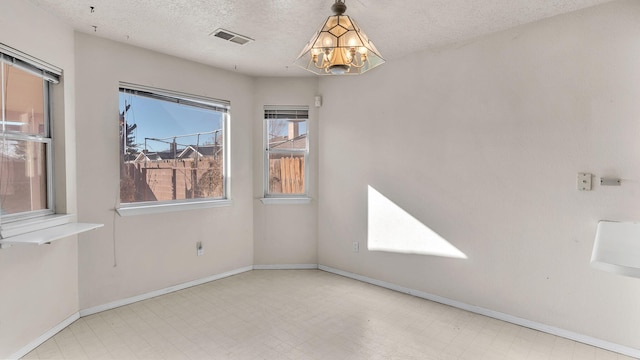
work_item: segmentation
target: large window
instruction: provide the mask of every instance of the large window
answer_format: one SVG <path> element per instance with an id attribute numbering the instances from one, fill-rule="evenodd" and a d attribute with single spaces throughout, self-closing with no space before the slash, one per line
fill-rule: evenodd
<path id="1" fill-rule="evenodd" d="M 280 106 L 265 106 L 264 111 L 265 170 L 265 197 L 300 197 L 307 196 L 308 183 L 307 176 L 309 146 L 308 141 L 308 107 Z"/>
<path id="2" fill-rule="evenodd" d="M 119 96 L 120 154 L 121 163 L 120 200 L 121 204 L 154 205 L 165 203 L 190 202 L 208 200 L 222 200 L 227 198 L 227 159 L 228 147 L 227 128 L 229 108 L 228 102 L 129 84 L 121 84 Z"/>
<path id="3" fill-rule="evenodd" d="M 54 210 L 52 163 L 52 143 L 50 113 L 50 97 L 51 85 L 59 81 L 60 71 L 46 68 L 39 61 L 8 47 L 0 46 L 0 221 L 4 224 L 19 220 L 52 214 Z"/>

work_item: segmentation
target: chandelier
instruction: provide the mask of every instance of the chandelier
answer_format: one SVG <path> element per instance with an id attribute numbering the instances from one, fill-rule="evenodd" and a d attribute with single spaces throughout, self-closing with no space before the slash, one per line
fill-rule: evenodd
<path id="1" fill-rule="evenodd" d="M 329 16 L 302 51 L 294 63 L 305 69 L 320 75 L 326 75 L 361 74 L 385 62 L 374 45 L 354 21 L 348 16 L 344 14 L 346 7 L 344 0 L 336 0 L 331 9 L 335 15 Z"/>

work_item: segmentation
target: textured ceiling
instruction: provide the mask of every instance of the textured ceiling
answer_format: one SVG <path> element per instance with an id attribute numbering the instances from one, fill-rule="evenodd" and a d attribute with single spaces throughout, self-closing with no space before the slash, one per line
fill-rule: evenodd
<path id="1" fill-rule="evenodd" d="M 327 16 L 332 14 L 330 10 L 334 0 L 75 0 L 28 0 L 47 11 L 55 14 L 78 31 L 208 64 L 217 67 L 255 76 L 297 76 L 311 74 L 294 66 L 293 62 L 303 47 Z M 346 0 L 347 13 L 361 26 L 388 62 L 417 51 L 466 40 L 485 34 L 607 2 L 612 0 L 410 0 L 400 1 Z M 219 27 L 256 40 L 243 46 L 210 36 Z"/>

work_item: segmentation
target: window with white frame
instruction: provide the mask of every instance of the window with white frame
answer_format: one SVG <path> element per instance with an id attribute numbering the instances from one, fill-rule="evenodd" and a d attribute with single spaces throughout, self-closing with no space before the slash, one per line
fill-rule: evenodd
<path id="1" fill-rule="evenodd" d="M 120 184 L 120 202 L 122 208 L 132 204 L 151 206 L 165 204 L 185 203 L 207 200 L 222 200 L 227 199 L 228 140 L 227 133 L 230 105 L 228 101 L 219 100 L 193 95 L 123 83 L 119 89 L 120 164 L 121 179 Z"/>
<path id="2" fill-rule="evenodd" d="M 0 44 L 0 201 L 0 221 L 3 225 L 22 220 L 53 214 L 55 210 L 53 188 L 53 143 L 51 127 L 50 95 L 53 84 L 58 84 L 61 71 L 26 54 Z"/>
<path id="3" fill-rule="evenodd" d="M 308 106 L 264 106 L 264 133 L 265 151 L 264 155 L 265 183 L 265 197 L 278 197 L 285 198 L 306 197 L 308 193 L 308 157 L 309 153 L 308 132 Z"/>

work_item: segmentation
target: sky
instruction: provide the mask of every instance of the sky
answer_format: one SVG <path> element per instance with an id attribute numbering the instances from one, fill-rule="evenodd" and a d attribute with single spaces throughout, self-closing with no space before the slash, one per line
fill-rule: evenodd
<path id="1" fill-rule="evenodd" d="M 123 111 L 126 103 L 132 105 L 124 117 L 128 125 L 137 124 L 137 128 L 134 130 L 135 140 L 140 149 L 144 149 L 145 138 L 164 138 L 183 135 L 202 133 L 222 129 L 222 114 L 214 111 L 158 100 L 136 95 L 120 93 L 119 100 L 119 113 Z M 156 141 L 147 141 L 147 149 L 152 152 L 168 150 L 169 144 Z M 197 136 L 177 138 L 176 143 L 186 145 L 196 145 Z M 200 146 L 206 142 L 213 143 L 213 134 L 205 134 L 200 136 Z M 220 141 L 220 133 L 217 140 Z"/>
<path id="2" fill-rule="evenodd" d="M 145 138 L 153 138 L 162 139 L 177 136 L 209 132 L 222 129 L 223 122 L 221 113 L 215 111 L 159 100 L 137 95 L 119 92 L 119 112 L 124 111 L 125 104 L 132 104 L 124 117 L 128 125 L 136 124 L 138 128 L 134 129 L 135 140 L 139 150 L 143 150 L 145 146 Z M 158 152 L 168 150 L 171 139 L 167 139 L 166 142 L 147 140 L 146 144 L 148 152 Z M 177 137 L 178 148 L 183 148 L 187 145 L 195 145 L 199 142 L 197 136 Z M 215 142 L 212 133 L 200 135 L 199 145 Z M 301 122 L 299 131 L 301 135 L 307 132 L 307 122 Z M 286 125 L 277 127 L 280 135 L 287 135 Z M 221 138 L 221 131 L 216 135 L 219 143 Z M 285 122 L 288 120 L 280 120 Z"/>

